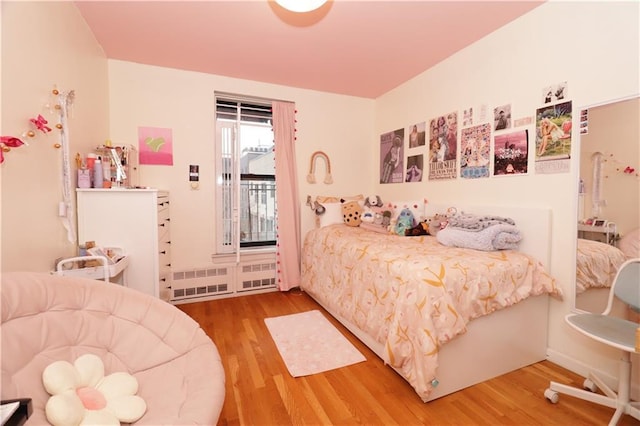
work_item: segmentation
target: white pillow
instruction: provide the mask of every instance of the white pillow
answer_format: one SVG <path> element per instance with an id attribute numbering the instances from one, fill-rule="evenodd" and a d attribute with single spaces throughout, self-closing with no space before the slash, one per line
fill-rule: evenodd
<path id="1" fill-rule="evenodd" d="M 337 224 L 344 223 L 344 220 L 342 212 L 342 203 L 339 202 L 321 203 L 325 208 L 325 212 L 321 215 L 319 215 L 319 227 L 323 227 L 328 226 L 333 224 Z"/>

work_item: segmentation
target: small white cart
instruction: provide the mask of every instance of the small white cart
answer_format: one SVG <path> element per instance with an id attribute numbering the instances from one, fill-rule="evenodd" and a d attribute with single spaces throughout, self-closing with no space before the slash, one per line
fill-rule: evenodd
<path id="1" fill-rule="evenodd" d="M 127 287 L 126 270 L 130 260 L 128 255 L 121 254 L 117 262 L 113 263 L 107 257 L 103 256 L 90 255 L 73 257 L 60 260 L 56 265 L 56 275 L 82 277 L 98 280 L 103 280 L 108 283 L 114 278 L 120 277 L 119 281 L 112 281 Z M 97 260 L 102 264 L 99 266 L 77 268 L 74 266 L 89 260 Z M 118 253 L 122 253 L 122 249 L 115 249 Z"/>

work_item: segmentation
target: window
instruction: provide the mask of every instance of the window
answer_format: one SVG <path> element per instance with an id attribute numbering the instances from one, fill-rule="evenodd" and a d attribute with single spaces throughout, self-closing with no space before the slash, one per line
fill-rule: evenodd
<path id="1" fill-rule="evenodd" d="M 230 253 L 243 248 L 276 246 L 276 192 L 273 133 L 272 128 L 272 113 L 270 101 L 260 101 L 239 99 L 231 95 L 216 95 L 216 209 L 217 253 Z"/>

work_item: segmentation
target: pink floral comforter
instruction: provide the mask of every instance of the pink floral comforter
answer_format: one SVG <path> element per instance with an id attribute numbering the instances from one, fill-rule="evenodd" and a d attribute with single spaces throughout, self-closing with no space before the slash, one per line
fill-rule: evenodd
<path id="1" fill-rule="evenodd" d="M 577 248 L 576 279 L 576 293 L 579 294 L 591 288 L 610 288 L 614 278 L 620 265 L 628 259 L 623 252 L 616 247 L 605 243 L 579 238 Z"/>
<path id="2" fill-rule="evenodd" d="M 554 280 L 538 261 L 522 253 L 510 250 L 487 252 L 442 246 L 433 236 L 406 237 L 376 233 L 360 228 L 338 224 L 310 231 L 305 238 L 302 260 L 302 289 L 371 336 L 387 349 L 383 360 L 399 371 L 414 388 L 421 398 L 426 399 L 432 389 L 431 382 L 436 376 L 438 350 L 443 344 L 466 331 L 466 325 L 470 320 L 516 303 L 530 296 L 546 293 L 562 295 Z"/>

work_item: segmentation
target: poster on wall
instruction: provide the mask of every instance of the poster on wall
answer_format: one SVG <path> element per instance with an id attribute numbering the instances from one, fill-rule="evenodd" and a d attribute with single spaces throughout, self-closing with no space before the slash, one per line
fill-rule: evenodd
<path id="1" fill-rule="evenodd" d="M 468 127 L 472 125 L 473 125 L 473 107 L 469 107 L 469 108 L 463 110 L 463 127 Z"/>
<path id="2" fill-rule="evenodd" d="M 426 122 L 421 122 L 410 126 L 408 130 L 409 148 L 416 148 L 425 145 L 425 132 Z"/>
<path id="3" fill-rule="evenodd" d="M 172 130 L 168 128 L 138 127 L 138 139 L 139 165 L 173 165 L 172 142 Z"/>
<path id="4" fill-rule="evenodd" d="M 385 133 L 380 136 L 380 157 L 381 161 L 380 168 L 380 183 L 402 183 L 404 180 L 403 176 L 404 172 L 403 158 L 404 136 L 404 129 L 397 129 L 397 130 Z"/>
<path id="5" fill-rule="evenodd" d="M 528 131 L 527 129 L 506 134 L 496 135 L 494 138 L 494 163 L 493 176 L 502 176 L 523 174 L 527 174 L 528 162 Z"/>
<path id="6" fill-rule="evenodd" d="M 423 173 L 423 154 L 411 156 L 407 157 L 407 169 L 406 173 L 405 182 L 421 182 Z"/>
<path id="7" fill-rule="evenodd" d="M 446 115 L 435 118 L 430 121 L 429 146 L 429 180 L 456 178 L 457 168 L 457 112 L 453 112 Z"/>
<path id="8" fill-rule="evenodd" d="M 536 146 L 535 169 L 536 173 L 548 174 L 569 172 L 570 166 L 570 159 L 572 135 L 572 105 L 570 101 L 543 107 L 536 110 Z"/>
<path id="9" fill-rule="evenodd" d="M 511 128 L 511 105 L 509 104 L 507 105 L 502 105 L 494 108 L 494 130 L 499 131 Z"/>
<path id="10" fill-rule="evenodd" d="M 461 130 L 461 178 L 478 178 L 489 177 L 490 149 L 491 125 L 486 123 Z"/>
<path id="11" fill-rule="evenodd" d="M 543 88 L 542 93 L 542 98 L 543 104 L 548 104 L 564 100 L 568 98 L 568 85 L 567 81 L 566 81 L 551 85 Z"/>

